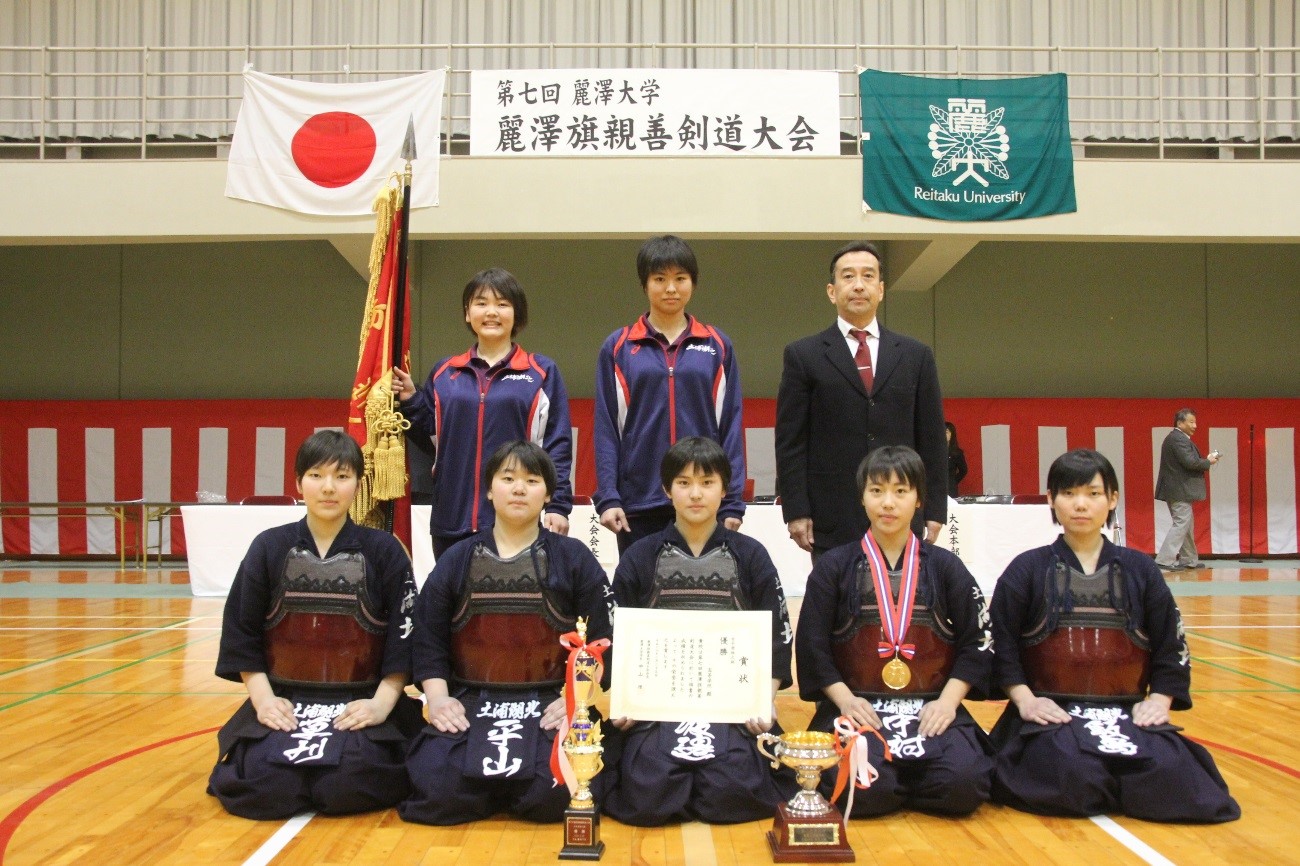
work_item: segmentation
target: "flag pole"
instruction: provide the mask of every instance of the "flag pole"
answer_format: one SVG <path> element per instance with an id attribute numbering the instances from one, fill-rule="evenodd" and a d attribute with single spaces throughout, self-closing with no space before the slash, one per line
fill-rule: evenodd
<path id="1" fill-rule="evenodd" d="M 408 283 L 409 265 L 409 233 L 412 177 L 412 162 L 418 157 L 413 116 L 408 119 L 408 124 L 400 156 L 405 161 L 398 233 L 396 281 L 398 299 L 393 312 L 393 326 L 391 338 L 391 354 L 392 364 L 409 372 L 406 354 L 405 332 L 407 308 L 411 302 Z M 394 517 L 397 504 L 394 499 L 384 505 L 384 519 L 386 530 L 390 532 L 394 531 Z"/>
<path id="2" fill-rule="evenodd" d="M 412 117 L 409 121 L 400 157 L 405 160 L 401 214 L 398 243 L 397 280 L 399 296 L 403 299 L 394 312 L 392 342 L 392 355 L 395 366 L 404 366 L 406 361 L 403 353 L 406 307 L 410 301 L 407 282 L 408 278 L 409 232 L 412 179 L 412 161 L 417 158 L 414 123 Z"/>

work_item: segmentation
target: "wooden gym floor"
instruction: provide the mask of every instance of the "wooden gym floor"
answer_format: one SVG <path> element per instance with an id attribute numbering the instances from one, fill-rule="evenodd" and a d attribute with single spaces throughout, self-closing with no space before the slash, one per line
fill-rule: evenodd
<path id="1" fill-rule="evenodd" d="M 244 698 L 241 687 L 213 677 L 223 599 L 193 599 L 184 569 L 119 573 L 113 568 L 26 567 L 10 563 L 0 571 L 0 862 L 19 864 L 498 864 L 555 863 L 560 840 L 557 826 L 537 826 L 501 818 L 452 829 L 404 824 L 393 811 L 354 817 L 296 819 L 288 824 L 251 822 L 226 815 L 203 788 L 216 754 L 215 732 Z M 1174 717 L 1189 735 L 1208 745 L 1245 814 L 1239 822 L 1209 827 L 1162 825 L 1124 819 L 1044 819 L 987 804 L 966 820 L 949 820 L 908 813 L 850 824 L 849 838 L 861 864 L 979 863 L 1094 864 L 1127 863 L 1300 863 L 1297 805 L 1300 801 L 1300 584 L 1295 561 L 1262 567 L 1219 562 L 1214 569 L 1169 575 L 1184 615 L 1194 661 L 1193 710 Z M 726 827 L 691 824 L 636 830 L 606 819 L 602 826 L 607 864 L 763 864 L 771 862 L 764 837 L 768 821 Z M 792 693 L 777 702 L 781 721 L 789 729 L 802 728 L 812 710 Z M 991 725 L 1002 705 L 972 704 L 977 719 Z"/>

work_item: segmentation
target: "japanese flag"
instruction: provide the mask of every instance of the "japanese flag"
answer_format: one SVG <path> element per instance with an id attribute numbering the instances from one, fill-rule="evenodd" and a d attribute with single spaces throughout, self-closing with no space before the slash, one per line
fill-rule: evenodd
<path id="1" fill-rule="evenodd" d="M 229 155 L 226 196 L 304 213 L 335 216 L 370 215 L 375 193 L 394 170 L 400 172 L 405 164 L 400 155 L 409 120 L 413 118 L 418 156 L 412 191 L 412 209 L 438 205 L 438 163 L 441 109 L 446 70 L 438 70 L 380 82 L 329 84 L 298 81 L 250 71 L 244 73 L 244 94 Z"/>

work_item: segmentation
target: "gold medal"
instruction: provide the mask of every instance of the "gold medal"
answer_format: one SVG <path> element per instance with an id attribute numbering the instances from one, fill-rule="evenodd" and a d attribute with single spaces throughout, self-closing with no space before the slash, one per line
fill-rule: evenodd
<path id="1" fill-rule="evenodd" d="M 907 665 L 896 656 L 883 667 L 881 674 L 884 684 L 891 689 L 900 690 L 906 687 L 911 679 L 911 672 Z"/>

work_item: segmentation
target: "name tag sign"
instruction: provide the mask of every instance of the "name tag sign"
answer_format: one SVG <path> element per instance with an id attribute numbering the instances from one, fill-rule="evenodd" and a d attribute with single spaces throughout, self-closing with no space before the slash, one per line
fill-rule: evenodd
<path id="1" fill-rule="evenodd" d="M 770 611 L 692 611 L 619 608 L 615 615 L 611 703 L 611 717 L 653 721 L 742 723 L 751 718 L 770 718 L 772 710 L 772 615 Z"/>

